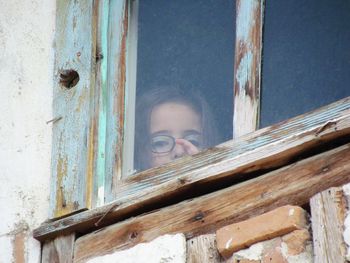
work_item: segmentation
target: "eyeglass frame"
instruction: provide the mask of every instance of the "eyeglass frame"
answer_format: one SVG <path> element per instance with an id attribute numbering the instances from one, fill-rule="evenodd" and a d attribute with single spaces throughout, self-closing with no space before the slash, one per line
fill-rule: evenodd
<path id="1" fill-rule="evenodd" d="M 175 148 L 176 144 L 176 139 L 183 139 L 188 141 L 196 147 L 198 148 L 202 148 L 198 145 L 198 146 L 194 144 L 195 143 L 191 142 L 192 141 L 185 138 L 194 134 L 192 134 L 190 134 L 182 138 L 176 138 L 170 135 L 162 134 L 158 134 L 151 137 L 151 144 L 150 142 L 151 148 L 150 146 L 152 153 L 161 154 L 165 154 L 170 152 Z M 152 146 L 152 142 L 155 137 L 165 137 L 170 138 L 172 143 L 172 147 L 168 151 L 160 152 L 154 151 L 154 148 Z M 196 135 L 202 135 L 200 134 L 195 134 Z"/>

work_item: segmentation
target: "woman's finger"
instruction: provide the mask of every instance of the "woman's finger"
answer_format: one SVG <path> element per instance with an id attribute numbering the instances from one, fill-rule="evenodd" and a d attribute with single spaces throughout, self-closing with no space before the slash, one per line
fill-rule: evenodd
<path id="1" fill-rule="evenodd" d="M 190 155 L 191 155 L 195 154 L 199 152 L 198 148 L 195 146 L 190 142 L 184 139 L 176 139 L 176 143 L 181 145 L 183 146 L 186 153 Z"/>

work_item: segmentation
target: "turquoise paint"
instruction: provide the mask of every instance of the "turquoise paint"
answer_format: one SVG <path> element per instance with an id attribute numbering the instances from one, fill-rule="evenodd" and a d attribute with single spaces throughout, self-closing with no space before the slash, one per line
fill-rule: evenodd
<path id="1" fill-rule="evenodd" d="M 118 130 L 123 129 L 118 119 L 117 107 L 118 109 L 117 98 L 122 95 L 118 93 L 117 87 L 120 85 L 119 81 L 120 66 L 119 62 L 120 62 L 122 38 L 124 33 L 124 19 L 127 2 L 127 0 L 114 0 L 110 2 L 109 9 L 108 32 L 108 55 L 109 59 L 108 62 L 107 85 L 107 94 L 108 102 L 107 100 L 106 149 L 105 180 L 105 201 L 108 202 L 115 199 L 115 176 L 121 171 L 121 167 L 116 167 L 116 152 L 118 145 L 123 139 L 118 137 Z"/>
<path id="2" fill-rule="evenodd" d="M 241 0 L 240 3 L 239 8 L 237 11 L 237 17 L 236 34 L 236 38 L 243 41 L 244 42 L 248 42 L 249 38 L 249 34 L 251 29 L 255 23 L 253 15 L 255 10 L 259 4 L 259 0 Z"/>
<path id="3" fill-rule="evenodd" d="M 96 206 L 100 206 L 104 204 L 104 191 L 106 166 L 106 145 L 107 123 L 107 118 L 108 96 L 107 98 L 108 90 L 108 63 L 109 59 L 108 50 L 108 46 L 109 8 L 110 2 L 107 0 L 102 1 L 100 17 L 101 20 L 99 24 L 100 26 L 99 30 L 100 34 L 101 44 L 101 52 L 103 57 L 101 61 L 100 76 L 101 81 L 100 86 L 99 102 L 98 115 L 98 140 L 97 149 L 98 153 L 96 157 L 96 171 L 95 180 L 97 185 L 94 185 L 94 189 L 98 189 L 97 190 Z"/>
<path id="4" fill-rule="evenodd" d="M 92 33 L 92 21 L 93 1 L 84 1 L 66 0 L 64 1 L 57 1 L 57 16 L 56 21 L 54 83 L 56 83 L 53 92 L 53 116 L 62 116 L 61 120 L 53 124 L 52 169 L 52 173 L 50 203 L 50 217 L 66 214 L 78 209 L 86 208 L 87 159 L 89 133 L 90 125 L 90 109 L 91 105 L 90 96 L 92 92 L 92 73 L 94 66 L 91 58 L 95 56 L 94 51 L 94 37 Z M 74 69 L 80 74 L 80 80 L 76 86 L 68 90 L 59 85 L 59 71 L 63 69 Z M 63 193 L 64 201 L 60 200 L 58 193 Z"/>
<path id="5" fill-rule="evenodd" d="M 239 64 L 236 73 L 236 77 L 235 75 L 238 85 L 238 87 L 240 91 L 239 95 L 242 96 L 246 96 L 246 92 L 245 88 L 252 74 L 253 67 L 253 54 L 251 50 L 247 50 Z"/>

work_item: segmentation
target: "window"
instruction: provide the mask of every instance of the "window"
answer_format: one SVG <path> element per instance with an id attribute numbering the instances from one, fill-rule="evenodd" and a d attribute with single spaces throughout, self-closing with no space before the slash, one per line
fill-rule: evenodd
<path id="1" fill-rule="evenodd" d="M 137 24 L 137 32 L 129 31 L 131 35 L 137 35 L 136 67 L 128 70 L 136 70 L 136 95 L 135 136 L 135 170 L 140 171 L 166 163 L 174 159 L 187 154 L 192 155 L 200 150 L 216 145 L 232 138 L 233 88 L 233 74 L 235 9 L 234 2 L 230 0 L 212 1 L 177 1 L 167 2 L 160 0 L 151 1 L 134 1 L 134 8 L 138 8 L 131 13 L 131 22 Z M 184 138 L 185 148 L 175 142 L 175 138 Z M 124 148 L 132 148 L 125 144 Z"/>
<path id="2" fill-rule="evenodd" d="M 237 139 L 228 141 L 192 157 L 190 156 L 176 160 L 161 167 L 155 167 L 125 178 L 122 177 L 123 149 L 127 132 L 123 127 L 130 119 L 126 110 L 130 101 L 129 95 L 137 92 L 137 81 L 127 76 L 138 76 L 136 70 L 130 72 L 126 68 L 137 67 L 137 57 L 131 55 L 138 49 L 128 46 L 127 38 L 135 40 L 135 35 L 128 35 L 135 25 L 134 18 L 129 16 L 131 8 L 135 11 L 137 1 L 118 1 L 91 3 L 80 1 L 62 1 L 58 8 L 58 26 L 56 67 L 57 72 L 68 69 L 78 72 L 80 79 L 76 86 L 66 88 L 59 85 L 55 90 L 54 110 L 58 121 L 54 122 L 53 176 L 52 207 L 53 215 L 60 216 L 85 207 L 95 207 L 105 202 L 114 201 L 104 207 L 81 213 L 75 217 L 59 220 L 37 231 L 37 237 L 43 239 L 59 231 L 74 231 L 78 228 L 81 233 L 154 209 L 211 192 L 282 166 L 320 150 L 321 146 L 334 147 L 344 142 L 350 131 L 349 117 L 350 101 L 346 98 L 315 111 L 248 134 L 259 127 L 262 36 L 264 5 L 263 1 L 253 0 L 236 0 L 236 21 L 234 93 L 234 133 Z M 203 198 L 199 210 L 187 212 L 194 215 L 191 222 L 200 222 L 205 216 L 200 209 L 206 205 Z M 263 198 L 268 191 L 269 184 L 259 196 L 254 198 Z M 261 82 L 272 89 L 274 85 L 267 85 L 268 76 Z M 266 67 L 263 71 L 268 70 L 269 63 L 265 53 Z M 270 19 L 266 18 L 266 28 Z M 278 119 L 271 119 L 272 124 Z"/>
<path id="3" fill-rule="evenodd" d="M 322 1 L 310 0 L 302 4 L 295 1 L 266 1 L 264 29 L 264 50 L 262 86 L 261 126 L 264 127 L 304 113 L 315 109 L 350 95 L 350 90 L 347 85 L 350 81 L 350 52 L 347 47 L 350 42 L 350 21 L 347 17 L 350 11 L 350 1 Z"/>

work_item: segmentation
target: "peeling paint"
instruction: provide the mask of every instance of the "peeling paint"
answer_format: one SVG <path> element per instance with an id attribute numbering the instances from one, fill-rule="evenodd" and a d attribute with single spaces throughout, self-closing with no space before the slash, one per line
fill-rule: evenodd
<path id="1" fill-rule="evenodd" d="M 236 79 L 238 83 L 239 92 L 245 94 L 246 94 L 246 85 L 248 85 L 250 77 L 251 77 L 251 73 L 253 61 L 253 54 L 250 50 L 245 53 L 238 66 L 236 74 Z"/>
<path id="2" fill-rule="evenodd" d="M 252 25 L 256 24 L 255 23 L 254 14 L 252 11 L 257 9 L 259 2 L 260 1 L 252 0 L 244 0 L 239 2 L 239 5 L 237 9 L 237 21 L 242 22 L 238 24 L 236 30 L 236 34 L 237 38 L 246 42 L 248 41 Z"/>
<path id="3" fill-rule="evenodd" d="M 97 206 L 102 206 L 104 203 L 104 195 L 105 191 L 104 190 L 104 186 L 100 186 L 98 189 L 98 195 L 97 202 Z"/>
<path id="4" fill-rule="evenodd" d="M 350 211 L 348 210 L 345 217 L 344 223 L 344 227 L 343 236 L 347 251 L 345 256 L 348 261 L 350 261 Z M 348 205 L 349 207 L 350 201 L 350 184 L 347 184 L 342 187 L 344 195 L 345 195 Z"/>
<path id="5" fill-rule="evenodd" d="M 110 263 L 114 262 L 133 263 L 143 262 L 154 263 L 164 263 L 168 262 L 177 263 L 186 263 L 186 237 L 182 234 L 177 234 L 175 235 L 167 235 L 161 236 L 150 242 L 146 243 L 139 244 L 129 249 L 121 251 L 113 252 L 107 255 L 96 257 L 88 260 L 87 263 Z"/>

